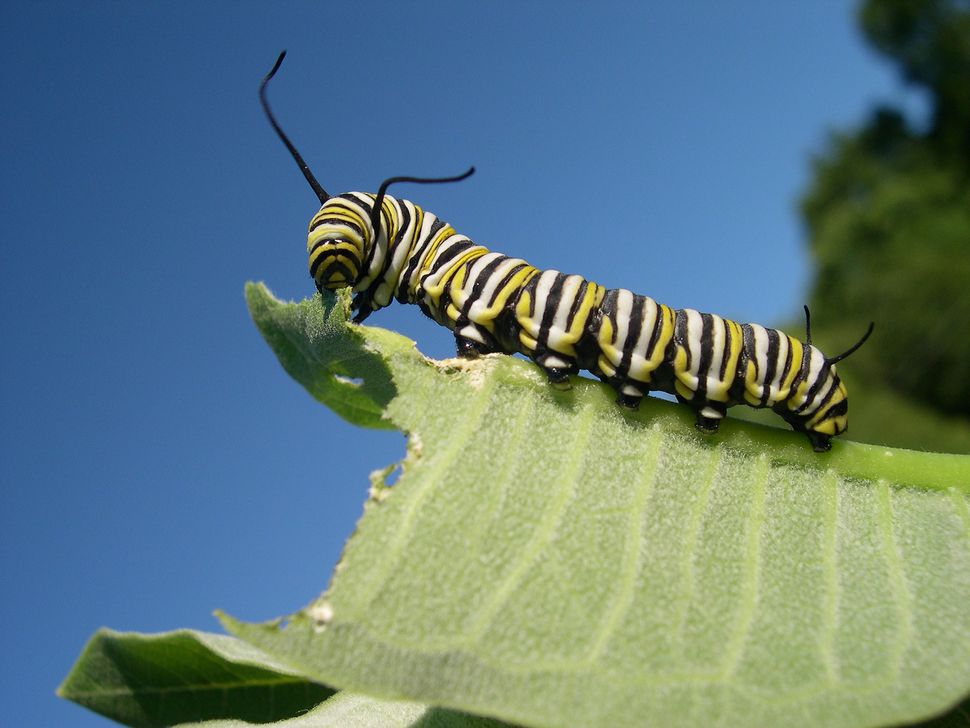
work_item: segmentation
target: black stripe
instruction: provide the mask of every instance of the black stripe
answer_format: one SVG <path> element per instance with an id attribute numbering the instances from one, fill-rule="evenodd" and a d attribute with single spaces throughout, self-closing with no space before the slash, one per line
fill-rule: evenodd
<path id="1" fill-rule="evenodd" d="M 546 348 L 548 343 L 548 336 L 558 308 L 562 295 L 563 286 L 567 276 L 561 273 L 556 273 L 555 279 L 546 298 L 546 303 L 541 320 L 539 334 L 537 338 L 537 345 Z M 536 297 L 533 297 L 533 307 L 537 305 Z"/>
<path id="2" fill-rule="evenodd" d="M 529 265 L 525 263 L 518 263 L 511 267 L 509 271 L 499 282 L 495 289 L 491 298 L 488 302 L 489 306 L 493 305 L 503 291 L 510 283 L 513 278 L 525 268 Z M 516 296 L 510 295 L 503 310 L 499 312 L 498 316 L 507 309 L 510 303 Z M 506 260 L 510 259 L 507 257 L 502 257 Z M 522 288 L 520 283 L 519 288 Z"/>
<path id="3" fill-rule="evenodd" d="M 408 237 L 407 231 L 412 222 L 412 213 L 404 202 L 396 199 L 398 213 L 397 230 L 394 241 L 390 242 L 383 274 L 389 269 L 392 260 L 401 246 L 406 246 L 408 252 L 398 274 L 397 280 L 391 282 L 395 290 L 395 296 L 400 301 L 407 301 L 407 282 L 410 277 L 404 274 L 413 255 L 412 246 L 416 230 Z"/>
<path id="4" fill-rule="evenodd" d="M 777 371 L 779 351 L 779 333 L 776 329 L 766 329 L 768 340 L 768 348 L 766 354 L 766 365 L 762 388 L 761 407 L 766 406 L 771 395 L 771 384 Z"/>
<path id="5" fill-rule="evenodd" d="M 813 404 L 815 398 L 824 385 L 828 377 L 830 367 L 826 365 L 821 368 L 815 381 L 810 386 L 806 394 L 806 398 L 802 405 L 795 410 L 798 413 L 802 413 Z M 818 410 L 817 406 L 814 411 Z M 835 384 L 833 383 L 833 391 Z"/>
<path id="6" fill-rule="evenodd" d="M 312 257 L 314 253 L 322 247 L 330 243 L 334 242 L 335 239 L 322 238 L 315 242 L 308 252 L 308 257 Z"/>
<path id="7" fill-rule="evenodd" d="M 576 315 L 581 306 L 587 292 L 588 288 L 594 284 L 582 278 L 582 280 L 576 294 L 567 317 L 566 324 L 566 330 L 571 329 Z"/>
<path id="8" fill-rule="evenodd" d="M 309 229 L 309 233 L 311 233 L 321 226 L 327 223 L 348 228 L 355 232 L 363 240 L 366 236 L 361 226 L 354 222 L 343 218 L 331 217 L 325 217 L 314 221 L 313 226 Z"/>
<path id="9" fill-rule="evenodd" d="M 697 376 L 698 382 L 695 392 L 694 399 L 700 399 L 707 400 L 707 378 L 713 356 L 714 341 L 713 332 L 713 315 L 706 313 L 701 313 L 702 327 L 700 341 L 700 356 Z"/>
<path id="10" fill-rule="evenodd" d="M 354 277 L 351 270 L 346 263 L 338 261 L 331 261 L 330 265 L 334 271 L 343 271 L 345 280 L 348 281 L 347 286 L 349 286 L 353 284 Z M 332 258 L 336 256 L 323 255 L 313 263 L 310 273 L 315 282 L 317 279 L 317 273 L 320 267 L 319 263 L 324 258 Z"/>
<path id="11" fill-rule="evenodd" d="M 643 326 L 646 301 L 645 297 L 633 295 L 630 318 L 627 329 L 627 341 L 622 350 L 622 356 L 619 369 L 625 375 L 629 373 L 633 353 L 636 344 L 643 334 Z"/>
<path id="12" fill-rule="evenodd" d="M 839 388 L 840 380 L 837 375 L 833 380 L 832 385 L 820 402 L 818 407 L 815 410 L 812 416 L 816 416 L 819 412 L 828 407 L 831 401 L 836 395 Z"/>
<path id="13" fill-rule="evenodd" d="M 688 326 L 687 315 L 683 309 L 678 309 L 674 311 L 675 319 L 674 340 L 676 344 L 685 350 L 687 358 L 686 365 L 688 371 L 691 367 L 692 357 L 688 343 Z"/>
<path id="14" fill-rule="evenodd" d="M 362 239 L 365 238 L 364 227 L 352 221 L 345 220 L 341 217 L 334 216 L 338 209 L 353 217 L 360 217 L 360 211 L 344 206 L 338 206 L 334 205 L 332 210 L 328 210 L 328 215 L 324 217 L 314 218 L 308 232 L 312 232 L 325 223 L 330 223 L 336 225 L 342 225 L 353 229 Z M 373 206 L 373 200 L 370 200 L 370 206 L 351 196 L 349 192 L 339 196 L 340 199 L 344 199 L 352 202 L 366 211 L 368 215 Z"/>
<path id="15" fill-rule="evenodd" d="M 393 240 L 388 239 L 388 247 L 382 271 L 382 276 L 389 268 L 396 249 L 401 243 L 404 233 L 411 218 L 411 214 L 402 201 L 386 196 L 385 200 L 389 200 L 391 207 L 391 219 L 387 231 L 389 236 L 391 227 L 396 227 L 397 231 Z M 373 258 L 377 252 L 376 238 L 372 245 L 365 266 L 365 270 L 369 269 Z M 392 287 L 396 287 L 400 281 L 391 281 Z M 377 231 L 378 240 L 381 232 Z"/>
<path id="16" fill-rule="evenodd" d="M 653 357 L 655 348 L 658 344 L 665 322 L 662 305 L 654 301 L 656 308 L 656 314 L 652 332 L 646 350 L 645 358 L 649 360 Z M 646 300 L 652 300 L 648 296 L 639 297 L 644 300 L 643 305 L 646 306 Z"/>
<path id="17" fill-rule="evenodd" d="M 744 367 L 738 367 L 742 375 L 746 374 L 747 362 L 753 362 L 755 367 L 756 377 L 761 373 L 756 354 L 756 341 L 753 327 L 749 324 L 742 324 L 742 347 Z"/>
<path id="18" fill-rule="evenodd" d="M 444 252 L 439 253 L 425 277 L 433 275 L 439 271 L 455 258 L 459 256 L 470 248 L 475 247 L 475 244 L 467 240 L 463 240 L 449 245 L 446 240 L 438 250 L 440 251 L 442 246 L 446 248 Z"/>
<path id="19" fill-rule="evenodd" d="M 472 289 L 467 298 L 461 312 L 467 316 L 471 307 L 477 300 L 481 298 L 482 292 L 491 277 L 495 274 L 496 268 L 509 258 L 503 255 L 499 256 L 484 266 L 482 270 L 478 272 L 472 285 Z M 470 261 L 472 266 L 481 259 L 476 259 L 475 261 Z M 466 279 L 465 286 L 469 283 Z"/>
<path id="20" fill-rule="evenodd" d="M 825 411 L 821 419 L 816 421 L 820 423 L 831 418 L 846 415 L 848 406 L 847 398 L 843 398 Z M 835 434 L 839 434 L 842 430 L 838 430 Z"/>
<path id="21" fill-rule="evenodd" d="M 338 253 L 336 250 L 322 253 L 313 261 L 310 267 L 310 273 L 311 277 L 316 278 L 316 273 L 325 260 L 344 255 L 342 251 Z"/>
<path id="22" fill-rule="evenodd" d="M 412 234 L 412 239 L 409 244 L 410 250 L 406 264 L 402 267 L 402 271 L 399 283 L 399 288 L 398 294 L 400 299 L 403 293 L 400 288 L 408 280 L 413 276 L 422 257 L 428 246 L 429 238 L 425 237 L 421 238 L 421 229 L 423 225 L 425 213 L 419 206 L 414 205 L 414 231 Z"/>
<path id="23" fill-rule="evenodd" d="M 733 338 L 736 334 L 732 325 L 734 322 L 722 318 L 722 324 L 725 336 L 724 347 L 719 373 L 719 377 L 722 382 L 726 380 L 727 374 L 727 370 L 733 343 Z M 735 370 L 737 363 L 735 361 Z"/>
<path id="24" fill-rule="evenodd" d="M 784 336 L 788 345 L 785 363 L 782 372 L 782 384 L 787 377 L 792 367 L 793 348 L 792 343 L 792 338 L 782 332 L 779 332 L 780 336 Z"/>
<path id="25" fill-rule="evenodd" d="M 810 371 L 811 359 L 811 353 L 812 347 L 807 344 L 802 344 L 802 358 L 801 365 L 798 372 L 792 382 L 791 387 L 791 394 L 789 399 L 793 396 L 802 383 L 807 380 Z"/>
<path id="26" fill-rule="evenodd" d="M 513 311 L 518 306 L 518 302 L 524 294 L 528 293 L 530 302 L 529 309 L 527 313 L 527 318 L 533 318 L 536 304 L 536 292 L 539 280 L 542 275 L 541 271 L 529 280 L 525 287 L 521 289 L 512 304 Z"/>

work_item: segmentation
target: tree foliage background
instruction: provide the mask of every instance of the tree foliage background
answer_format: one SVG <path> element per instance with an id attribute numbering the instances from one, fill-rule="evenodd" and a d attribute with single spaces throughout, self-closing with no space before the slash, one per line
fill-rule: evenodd
<path id="1" fill-rule="evenodd" d="M 814 179 L 801 202 L 817 272 L 810 299 L 816 338 L 828 352 L 838 353 L 858 338 L 871 320 L 878 326 L 873 339 L 840 367 L 849 381 L 854 403 L 865 402 L 851 409 L 851 439 L 902 446 L 963 452 L 970 452 L 970 3 L 965 0 L 868 0 L 859 7 L 859 21 L 868 42 L 897 65 L 903 80 L 926 93 L 931 111 L 925 121 L 907 118 L 901 110 L 884 106 L 875 109 L 862 129 L 833 134 L 825 151 L 814 161 Z"/>

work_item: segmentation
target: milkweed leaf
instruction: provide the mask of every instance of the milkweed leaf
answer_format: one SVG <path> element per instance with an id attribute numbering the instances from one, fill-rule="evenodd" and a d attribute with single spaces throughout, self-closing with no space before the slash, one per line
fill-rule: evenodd
<path id="1" fill-rule="evenodd" d="M 270 724 L 245 722 L 236 720 L 210 721 L 201 723 L 181 724 L 178 728 L 272 728 L 502 728 L 507 725 L 496 721 L 405 701 L 393 701 L 342 692 L 330 698 L 305 714 Z"/>
<path id="2" fill-rule="evenodd" d="M 280 304 L 261 286 L 250 285 L 247 294 L 254 319 L 268 341 L 289 341 L 287 370 L 338 413 L 342 402 L 312 390 L 330 346 L 346 348 L 349 331 L 363 352 L 382 359 L 389 382 L 347 366 L 347 373 L 391 393 L 382 420 L 409 434 L 409 452 L 396 485 L 375 490 L 326 594 L 280 626 L 223 621 L 229 630 L 326 684 L 370 695 L 418 701 L 536 726 L 612 725 L 755 726 L 888 726 L 927 718 L 961 701 L 970 687 L 970 458 L 836 442 L 829 454 L 813 454 L 802 437 L 784 430 L 728 421 L 714 438 L 694 432 L 691 414 L 676 404 L 650 400 L 635 414 L 616 407 L 608 387 L 576 377 L 569 392 L 550 388 L 535 366 L 511 357 L 491 356 L 470 362 L 426 360 L 402 337 L 379 329 L 342 324 L 340 298 Z"/>
<path id="3" fill-rule="evenodd" d="M 230 717 L 265 723 L 297 715 L 332 695 L 333 690 L 310 680 L 249 644 L 229 636 L 185 630 L 156 634 L 123 633 L 102 629 L 91 638 L 73 668 L 57 691 L 61 696 L 128 726 L 166 726 L 181 722 Z"/>
<path id="4" fill-rule="evenodd" d="M 261 294 L 266 290 L 249 284 L 245 291 L 250 312 L 267 342 L 276 354 L 285 370 L 305 387 L 311 395 L 351 423 L 367 427 L 385 429 L 393 427 L 381 414 L 395 395 L 394 384 L 384 358 L 369 348 L 359 330 L 346 325 L 349 302 L 348 296 L 332 297 L 312 308 L 297 306 L 279 306 L 272 297 Z M 394 342 L 406 347 L 406 340 Z"/>

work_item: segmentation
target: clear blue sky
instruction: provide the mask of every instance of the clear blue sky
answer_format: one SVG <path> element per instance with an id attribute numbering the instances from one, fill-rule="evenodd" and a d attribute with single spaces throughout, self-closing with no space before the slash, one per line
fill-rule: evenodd
<path id="1" fill-rule="evenodd" d="M 388 175 L 451 175 L 475 163 L 479 174 L 458 186 L 395 188 L 493 249 L 647 294 L 674 306 L 692 306 L 770 325 L 797 314 L 808 282 L 808 259 L 794 203 L 828 129 L 856 124 L 879 99 L 907 103 L 890 67 L 865 48 L 855 29 L 851 2 L 807 3 L 157 3 L 6 3 L 0 12 L 3 277 L 0 390 L 2 614 L 2 722 L 20 726 L 96 726 L 106 722 L 52 695 L 88 636 L 101 625 L 127 630 L 216 629 L 214 607 L 247 619 L 266 619 L 299 608 L 320 591 L 362 508 L 369 473 L 403 455 L 403 436 L 352 429 L 309 398 L 281 369 L 248 318 L 241 293 L 244 281 L 263 279 L 281 297 L 301 298 L 314 291 L 305 264 L 305 229 L 316 200 L 260 113 L 256 85 L 283 47 L 290 52 L 271 94 L 280 119 L 328 191 L 373 190 Z M 452 339 L 410 307 L 394 307 L 371 321 L 410 334 L 432 356 L 448 355 Z"/>

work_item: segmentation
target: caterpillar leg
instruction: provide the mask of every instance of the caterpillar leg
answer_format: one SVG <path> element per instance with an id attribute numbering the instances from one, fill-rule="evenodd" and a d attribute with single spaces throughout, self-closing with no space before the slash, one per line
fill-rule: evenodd
<path id="1" fill-rule="evenodd" d="M 374 310 L 369 299 L 361 293 L 357 293 L 354 297 L 351 304 L 352 322 L 356 324 L 361 324 Z"/>
<path id="2" fill-rule="evenodd" d="M 477 358 L 482 355 L 493 352 L 480 342 L 457 335 L 456 336 L 456 352 L 458 357 L 463 358 Z"/>
<path id="3" fill-rule="evenodd" d="M 828 452 L 831 448 L 831 436 L 826 434 L 808 431 L 804 434 L 806 434 L 815 452 Z"/>
<path id="4" fill-rule="evenodd" d="M 457 356 L 463 358 L 476 358 L 485 354 L 498 352 L 499 348 L 494 343 L 490 334 L 479 326 L 465 319 L 461 319 L 456 324 L 454 331 L 455 335 Z"/>
<path id="5" fill-rule="evenodd" d="M 714 402 L 715 403 L 708 403 L 696 410 L 696 418 L 695 427 L 704 434 L 713 434 L 717 432 L 721 421 L 726 413 L 726 408 L 723 404 Z"/>
<path id="6" fill-rule="evenodd" d="M 541 367 L 552 385 L 557 389 L 566 390 L 570 389 L 569 376 L 578 373 L 578 367 L 575 361 L 564 356 L 554 353 L 545 353 L 534 358 L 535 363 Z"/>
<path id="7" fill-rule="evenodd" d="M 634 410 L 638 408 L 640 402 L 648 392 L 639 386 L 626 382 L 613 382 L 612 385 L 617 392 L 617 396 L 616 400 L 617 404 L 623 407 Z"/>

